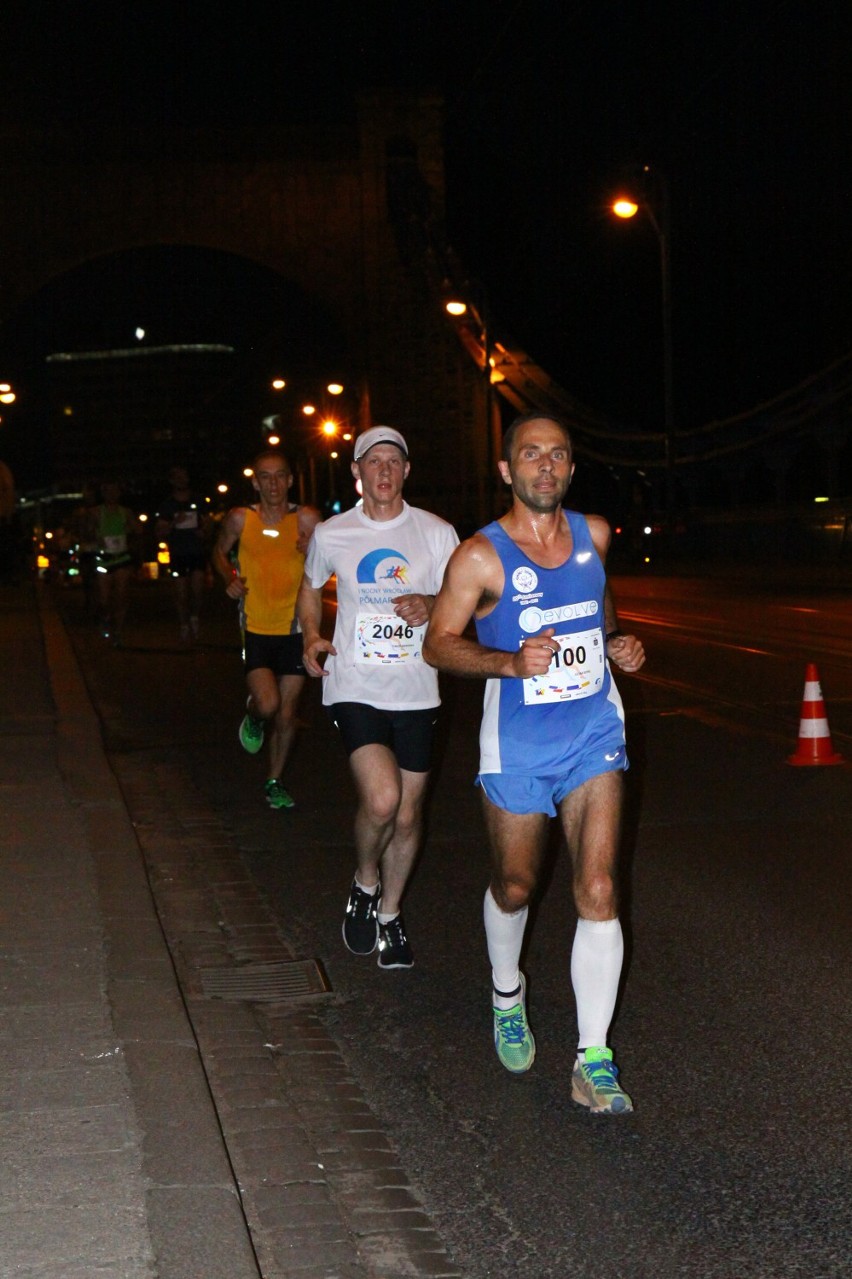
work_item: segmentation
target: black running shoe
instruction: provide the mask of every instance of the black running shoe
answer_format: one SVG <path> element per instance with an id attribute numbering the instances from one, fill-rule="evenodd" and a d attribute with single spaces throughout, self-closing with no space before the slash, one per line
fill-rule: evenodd
<path id="1" fill-rule="evenodd" d="M 377 963 L 379 967 L 384 969 L 403 968 L 411 968 L 414 962 L 412 950 L 407 938 L 402 914 L 398 914 L 387 923 L 378 922 L 379 939 L 378 943 L 379 951 Z"/>
<path id="2" fill-rule="evenodd" d="M 359 955 L 369 955 L 374 951 L 378 942 L 378 933 L 377 912 L 381 889 L 380 884 L 372 896 L 361 889 L 353 879 L 342 928 L 343 938 L 346 946 L 353 953 Z"/>

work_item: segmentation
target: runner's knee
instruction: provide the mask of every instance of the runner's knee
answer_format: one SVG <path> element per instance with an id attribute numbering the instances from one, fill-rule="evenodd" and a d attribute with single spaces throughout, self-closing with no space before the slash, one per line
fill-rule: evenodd
<path id="1" fill-rule="evenodd" d="M 606 872 L 598 872 L 585 876 L 578 876 L 574 885 L 575 903 L 580 914 L 586 918 L 602 920 L 615 917 L 618 908 L 616 883 L 612 875 Z"/>
<path id="2" fill-rule="evenodd" d="M 514 913 L 528 905 L 535 886 L 534 880 L 531 876 L 519 875 L 511 875 L 492 881 L 491 888 L 492 894 L 499 908 L 506 913 Z"/>

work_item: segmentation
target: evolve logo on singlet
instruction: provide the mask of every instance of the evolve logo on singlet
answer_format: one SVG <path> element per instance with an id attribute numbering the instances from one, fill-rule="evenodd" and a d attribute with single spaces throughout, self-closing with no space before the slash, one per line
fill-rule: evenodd
<path id="1" fill-rule="evenodd" d="M 387 604 L 404 592 L 408 585 L 409 561 L 400 553 L 390 548 L 378 548 L 365 555 L 358 564 L 356 576 L 359 588 L 359 596 L 361 600 L 375 606 Z"/>
<path id="2" fill-rule="evenodd" d="M 515 570 L 512 576 L 512 584 L 519 593 L 512 597 L 512 602 L 527 605 L 521 612 L 518 620 L 521 629 L 530 634 L 535 634 L 543 628 L 564 622 L 594 616 L 599 612 L 598 600 L 591 599 L 546 609 L 534 606 L 534 601 L 541 598 L 542 592 L 534 593 L 539 582 L 535 571 L 530 567 L 525 565 Z"/>

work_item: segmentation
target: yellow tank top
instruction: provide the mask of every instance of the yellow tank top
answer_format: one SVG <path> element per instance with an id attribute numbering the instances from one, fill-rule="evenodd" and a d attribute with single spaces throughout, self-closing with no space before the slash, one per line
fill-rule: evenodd
<path id="1" fill-rule="evenodd" d="M 238 572 L 245 577 L 248 592 L 242 603 L 242 623 L 244 629 L 256 634 L 269 635 L 289 634 L 294 628 L 295 604 L 304 566 L 304 554 L 297 549 L 298 519 L 296 510 L 288 512 L 276 526 L 266 525 L 253 508 L 247 508 L 238 551 Z"/>

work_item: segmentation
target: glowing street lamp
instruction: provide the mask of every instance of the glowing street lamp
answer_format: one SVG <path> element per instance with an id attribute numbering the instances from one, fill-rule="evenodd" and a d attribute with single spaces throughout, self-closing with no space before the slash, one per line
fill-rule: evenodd
<path id="1" fill-rule="evenodd" d="M 665 454 L 666 478 L 666 503 L 668 516 L 673 518 L 675 501 L 674 469 L 675 463 L 675 434 L 673 380 L 671 266 L 670 259 L 670 202 L 668 186 L 662 175 L 657 171 L 652 174 L 649 166 L 644 166 L 643 173 L 656 178 L 659 195 L 657 210 L 646 200 L 638 202 L 630 195 L 620 195 L 610 206 L 613 214 L 623 220 L 632 219 L 641 210 L 647 217 L 657 237 L 660 255 L 662 324 Z"/>
<path id="2" fill-rule="evenodd" d="M 451 296 L 444 302 L 444 309 L 452 318 L 459 319 L 470 317 L 459 327 L 463 343 L 481 366 L 482 378 L 482 391 L 483 433 L 486 455 L 485 474 L 488 478 L 480 491 L 483 518 L 487 519 L 492 516 L 495 498 L 496 467 L 494 463 L 498 448 L 495 438 L 494 405 L 492 382 L 501 379 L 494 377 L 494 361 L 492 357 L 491 327 L 487 294 L 483 286 L 479 284 L 475 289 L 479 305 L 458 296 Z M 462 331 L 467 328 L 474 338 L 472 347 L 464 338 Z"/>

